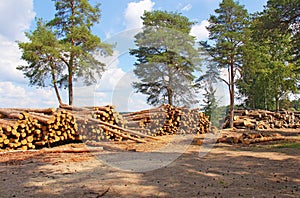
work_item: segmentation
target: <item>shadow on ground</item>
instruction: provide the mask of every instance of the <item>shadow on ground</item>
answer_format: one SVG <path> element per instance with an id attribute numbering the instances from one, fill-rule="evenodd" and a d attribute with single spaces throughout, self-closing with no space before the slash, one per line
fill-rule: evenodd
<path id="1" fill-rule="evenodd" d="M 89 153 L 44 153 L 40 152 L 5 154 L 0 155 L 1 159 L 0 168 L 0 187 L 1 197 L 123 197 L 243 197 L 300 197 L 300 168 L 299 149 L 285 149 L 284 153 L 279 148 L 271 151 L 264 149 L 243 149 L 239 147 L 218 145 L 203 157 L 198 157 L 200 145 L 191 145 L 187 151 L 171 163 L 158 169 L 145 172 L 134 172 L 119 170 L 104 163 L 97 157 Z M 100 156 L 116 160 L 126 160 L 123 155 L 121 159 L 116 155 L 104 151 Z M 167 152 L 162 154 L 167 158 L 175 153 Z M 145 166 L 146 161 L 140 160 L 141 166 Z"/>

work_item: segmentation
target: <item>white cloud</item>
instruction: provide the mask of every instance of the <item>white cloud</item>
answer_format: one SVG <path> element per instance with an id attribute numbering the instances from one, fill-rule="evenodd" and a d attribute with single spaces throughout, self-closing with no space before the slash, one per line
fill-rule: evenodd
<path id="1" fill-rule="evenodd" d="M 121 83 L 120 82 L 121 78 L 126 74 L 122 69 L 123 68 L 116 67 L 118 68 L 111 68 L 106 71 L 103 75 L 99 83 L 98 84 L 98 88 L 96 89 L 105 91 L 110 90 L 114 90 L 117 85 Z"/>
<path id="2" fill-rule="evenodd" d="M 192 7 L 192 5 L 190 4 L 188 4 L 181 9 L 183 11 L 189 11 Z"/>
<path id="3" fill-rule="evenodd" d="M 125 74 L 125 72 L 119 66 L 120 61 L 119 58 L 122 54 L 117 50 L 114 50 L 114 52 L 112 56 L 102 57 L 104 56 L 98 56 L 97 59 L 103 63 L 106 64 L 106 70 L 103 74 L 101 78 L 97 80 L 98 82 L 96 86 L 97 88 L 97 90 L 105 90 L 105 91 L 109 90 L 113 90 L 116 85 L 117 85 L 119 81 Z"/>
<path id="4" fill-rule="evenodd" d="M 125 11 L 125 21 L 126 29 L 138 28 L 142 27 L 142 20 L 140 17 L 143 15 L 144 11 L 150 11 L 152 10 L 155 3 L 150 0 L 141 0 L 143 1 L 136 2 L 132 2 L 128 3 L 127 7 Z"/>
<path id="5" fill-rule="evenodd" d="M 94 54 L 94 57 L 98 60 L 106 65 L 106 69 L 108 70 L 109 69 L 115 68 L 117 67 L 119 63 L 119 59 L 118 59 L 120 55 L 120 52 L 118 50 L 114 49 L 113 54 L 110 56 L 103 56 L 100 54 Z"/>
<path id="6" fill-rule="evenodd" d="M 90 106 L 94 105 L 97 106 L 101 106 L 110 104 L 114 105 L 119 112 L 137 111 L 138 110 L 149 108 L 149 105 L 146 104 L 146 96 L 139 93 L 135 93 L 135 91 L 132 86 L 132 82 L 137 80 L 132 71 L 126 72 L 116 64 L 112 64 L 103 75 L 98 84 L 97 85 L 77 87 L 74 88 L 74 104 L 77 106 Z"/>
<path id="7" fill-rule="evenodd" d="M 14 41 L 15 40 L 24 38 L 24 34 L 23 32 L 29 28 L 31 22 L 34 18 L 35 17 L 35 13 L 33 10 L 33 0 L 4 0 L 0 1 L 0 34 L 4 37 Z"/>
<path id="8" fill-rule="evenodd" d="M 146 96 L 142 94 L 138 93 L 133 93 L 128 100 L 128 108 L 129 110 L 127 111 L 140 111 L 138 110 L 153 108 L 153 107 L 147 104 L 146 101 Z"/>
<path id="9" fill-rule="evenodd" d="M 19 85 L 14 84 L 11 82 L 0 82 L 0 96 L 1 94 L 0 102 L 0 106 L 3 107 L 47 107 L 51 106 L 52 107 L 56 107 L 58 103 L 57 104 L 56 98 L 54 94 L 54 91 L 49 89 L 36 89 L 32 87 L 30 88 L 25 89 L 25 88 Z"/>
<path id="10" fill-rule="evenodd" d="M 92 106 L 90 105 L 101 106 L 111 104 L 115 106 L 117 111 L 120 112 L 136 111 L 149 108 L 149 105 L 146 104 L 146 97 L 140 93 L 136 93 L 132 86 L 132 82 L 136 80 L 136 78 L 132 72 L 125 72 L 120 68 L 112 68 L 106 72 L 98 85 L 98 87 L 96 86 L 87 87 L 79 89 L 76 88 L 75 92 L 79 90 L 80 92 L 77 96 L 75 100 L 76 101 L 76 105 L 79 104 L 79 106 Z"/>
<path id="11" fill-rule="evenodd" d="M 2 74 L 0 77 L 0 105 L 3 107 L 47 107 L 51 106 L 56 107 L 58 103 L 57 102 L 54 93 L 53 89 L 47 88 L 41 89 L 37 89 L 34 87 L 28 87 L 28 80 L 25 79 L 21 71 L 16 69 L 17 66 L 26 64 L 26 62 L 20 59 L 21 53 L 18 48 L 16 42 L 9 41 L 0 35 L 0 73 Z"/>
<path id="12" fill-rule="evenodd" d="M 9 1 L 0 1 L 0 75 L 0 105 L 3 107 L 29 107 L 50 104 L 55 104 L 55 100 L 51 100 L 50 94 L 49 90 L 37 90 L 34 88 L 28 88 L 27 85 L 28 81 L 25 80 L 22 73 L 15 68 L 19 65 L 27 64 L 20 59 L 21 53 L 15 40 L 25 41 L 24 31 L 29 29 L 31 22 L 35 16 L 33 9 L 33 0 L 11 0 Z"/>
<path id="13" fill-rule="evenodd" d="M 136 93 L 136 90 L 132 87 L 132 83 L 136 81 L 137 81 L 137 77 L 134 75 L 132 71 L 131 71 L 129 72 L 128 72 L 124 75 L 122 77 L 114 88 L 113 92 L 112 93 L 111 100 L 114 105 L 116 105 L 118 111 L 124 112 L 133 111 L 149 108 L 149 107 L 146 102 L 146 96 L 140 93 Z"/>
<path id="14" fill-rule="evenodd" d="M 207 20 L 203 20 L 201 23 L 196 25 L 192 26 L 191 33 L 192 36 L 195 36 L 197 40 L 200 40 L 207 39 L 209 35 L 209 31 L 205 28 L 209 25 L 209 22 Z"/>
<path id="15" fill-rule="evenodd" d="M 0 81 L 11 81 L 21 83 L 25 83 L 27 82 L 24 77 L 21 71 L 17 70 L 16 68 L 17 66 L 26 64 L 26 62 L 21 60 L 20 57 L 21 57 L 21 53 L 16 42 L 12 41 L 10 41 L 6 39 L 0 35 L 0 73 L 2 74 L 0 77 Z"/>
<path id="16" fill-rule="evenodd" d="M 128 49 L 135 48 L 134 40 L 134 36 L 140 31 L 140 28 L 130 29 L 111 36 L 104 42 L 116 44 L 113 56 L 108 57 L 98 56 L 97 59 L 107 65 L 107 70 L 103 74 L 102 78 L 101 78 L 96 86 L 88 88 L 89 89 L 88 93 L 82 90 L 81 96 L 87 96 L 93 99 L 89 100 L 85 97 L 81 97 L 81 103 L 92 104 L 99 106 L 103 105 L 112 104 L 116 107 L 117 111 L 125 112 L 144 109 L 149 107 L 146 103 L 146 98 L 144 95 L 135 93 L 135 91 L 132 87 L 132 82 L 137 80 L 131 71 L 133 63 L 136 60 L 131 60 L 128 53 Z"/>
<path id="17" fill-rule="evenodd" d="M 119 66 L 119 60 L 120 54 L 118 50 L 115 50 L 112 56 L 106 56 L 108 57 L 101 56 L 96 54 L 96 58 L 101 62 L 106 64 L 106 70 L 103 74 L 101 78 L 97 79 L 97 84 L 89 86 L 82 86 L 82 84 L 84 83 L 77 82 L 74 88 L 74 104 L 77 106 L 90 106 L 95 105 L 99 106 L 103 105 L 112 104 L 112 95 L 116 86 L 120 83 L 120 79 L 126 74 Z M 77 86 L 77 85 L 81 85 L 81 86 Z"/>
<path id="18" fill-rule="evenodd" d="M 25 40 L 24 31 L 28 29 L 32 20 L 34 19 L 35 14 L 33 10 L 33 0 L 11 0 L 9 1 L 0 1 L 0 73 L 6 75 L 1 75 L 0 81 L 6 81 L 21 82 L 25 83 L 26 82 L 21 72 L 15 68 L 19 65 L 26 64 L 25 62 L 20 60 L 21 53 L 15 40 Z"/>

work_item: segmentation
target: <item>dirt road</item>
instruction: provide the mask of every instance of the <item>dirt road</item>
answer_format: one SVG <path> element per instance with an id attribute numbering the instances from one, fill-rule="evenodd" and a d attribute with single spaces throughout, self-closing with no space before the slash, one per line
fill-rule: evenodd
<path id="1" fill-rule="evenodd" d="M 96 197 L 300 197 L 300 150 L 292 148 L 277 148 L 265 146 L 253 147 L 230 146 L 223 144 L 218 144 L 206 155 L 200 157 L 201 146 L 194 141 L 184 153 L 174 161 L 160 168 L 143 172 L 133 172 L 121 170 L 111 166 L 101 160 L 101 156 L 111 156 L 126 150 L 133 153 L 147 152 L 146 148 L 151 148 L 151 145 L 117 144 L 103 144 L 103 152 L 95 153 L 84 152 L 80 153 L 53 153 L 44 151 L 8 153 L 0 155 L 0 197 Z M 68 145 L 79 148 L 85 148 L 85 144 Z M 173 154 L 165 153 L 166 157 Z"/>

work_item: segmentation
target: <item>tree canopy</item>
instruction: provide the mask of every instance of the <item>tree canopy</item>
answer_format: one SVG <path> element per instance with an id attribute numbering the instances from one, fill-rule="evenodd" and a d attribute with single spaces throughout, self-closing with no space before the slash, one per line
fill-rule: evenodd
<path id="1" fill-rule="evenodd" d="M 295 34 L 290 30 L 291 26 L 285 26 L 285 21 L 291 21 L 291 13 L 294 9 L 289 7 L 293 1 L 269 1 L 264 11 L 253 16 L 250 29 L 251 33 L 250 38 L 251 38 L 245 47 L 243 56 L 244 64 L 241 71 L 241 78 L 238 83 L 238 86 L 240 94 L 246 97 L 246 106 L 253 108 L 258 108 L 275 110 L 279 110 L 280 99 L 285 98 L 291 93 L 296 93 L 298 90 L 297 83 L 298 85 L 299 75 L 296 55 L 297 51 L 294 50 L 294 38 Z M 282 17 L 282 10 L 285 10 L 286 16 Z"/>
<path id="2" fill-rule="evenodd" d="M 215 10 L 215 15 L 211 15 L 209 19 L 210 24 L 208 27 L 209 33 L 209 39 L 213 41 L 213 44 L 209 45 L 210 44 L 201 42 L 212 58 L 212 60 L 217 64 L 220 69 L 226 69 L 227 73 L 228 79 L 221 79 L 228 87 L 230 99 L 230 125 L 232 128 L 233 124 L 234 103 L 235 95 L 235 84 L 236 78 L 242 65 L 242 47 L 245 43 L 247 38 L 247 28 L 249 23 L 249 19 L 247 11 L 244 7 L 237 2 L 235 2 L 232 0 L 224 0 L 219 4 L 219 8 Z"/>
<path id="3" fill-rule="evenodd" d="M 193 91 L 193 82 L 195 77 L 193 73 L 199 66 L 198 51 L 194 48 L 195 38 L 189 35 L 193 22 L 190 22 L 188 18 L 177 13 L 169 13 L 165 11 L 155 11 L 151 12 L 145 12 L 142 17 L 143 21 L 143 31 L 139 33 L 135 36 L 135 42 L 138 48 L 130 50 L 130 54 L 138 58 L 135 64 L 134 74 L 138 77 L 140 81 L 133 84 L 134 88 L 139 92 L 148 95 L 147 102 L 152 105 L 167 103 L 173 105 L 190 105 L 196 102 L 195 94 Z"/>
<path id="4" fill-rule="evenodd" d="M 112 53 L 112 46 L 108 44 L 102 43 L 99 37 L 93 34 L 91 29 L 95 23 L 98 23 L 100 19 L 100 4 L 93 6 L 86 0 L 54 0 L 56 12 L 54 18 L 46 24 L 46 28 L 53 41 L 53 45 L 54 51 L 42 51 L 32 42 L 23 42 L 19 43 L 19 47 L 23 50 L 24 58 L 32 67 L 17 67 L 24 72 L 25 76 L 31 79 L 33 75 L 33 82 L 38 81 L 40 84 L 34 83 L 34 84 L 39 85 L 43 82 L 48 70 L 43 70 L 44 75 L 40 76 L 35 74 L 38 70 L 39 64 L 36 64 L 36 61 L 26 56 L 28 50 L 34 48 L 38 53 L 36 58 L 43 59 L 43 56 L 50 56 L 55 57 L 55 63 L 56 67 L 54 68 L 59 75 L 57 81 L 67 86 L 69 95 L 69 104 L 73 105 L 73 80 L 82 79 L 84 83 L 88 85 L 96 82 L 96 75 L 100 77 L 104 70 L 105 64 L 101 62 L 94 57 L 94 54 L 97 50 L 104 51 L 104 54 L 111 55 Z M 31 36 L 30 40 L 33 41 L 40 37 L 44 37 L 43 32 L 39 26 L 38 27 Z M 27 34 L 29 37 L 30 33 Z M 32 75 L 27 75 L 31 73 Z"/>
<path id="5" fill-rule="evenodd" d="M 29 42 L 19 42 L 19 48 L 23 49 L 22 59 L 27 61 L 30 65 L 22 66 L 18 66 L 17 69 L 22 70 L 24 74 L 29 80 L 30 84 L 42 87 L 48 86 L 49 84 L 55 88 L 56 95 L 60 104 L 62 104 L 62 102 L 57 85 L 62 83 L 61 79 L 63 78 L 63 74 L 66 67 L 60 60 L 60 44 L 55 35 L 49 27 L 48 28 L 40 18 L 37 22 L 37 28 L 31 33 L 26 33 L 26 36 L 29 40 Z M 48 79 L 51 79 L 50 83 Z"/>
<path id="6" fill-rule="evenodd" d="M 196 49 L 194 37 L 190 35 L 191 29 L 195 22 L 179 13 L 158 10 L 144 13 L 142 17 L 143 23 L 142 31 L 135 35 L 136 49 L 130 49 L 130 55 L 135 56 L 134 73 L 139 79 L 132 84 L 136 91 L 146 95 L 148 104 L 155 105 L 166 103 L 177 106 L 190 106 L 198 102 L 197 97 L 196 87 L 204 89 L 204 107 L 207 114 L 211 114 L 216 105 L 215 90 L 211 84 L 217 80 L 227 84 L 230 101 L 230 126 L 232 126 L 235 101 L 237 96 L 245 101 L 244 108 L 259 108 L 271 110 L 279 110 L 281 105 L 287 106 L 291 105 L 298 106 L 298 100 L 288 101 L 291 94 L 295 95 L 299 92 L 300 68 L 299 62 L 300 36 L 300 0 L 268 0 L 262 12 L 253 13 L 250 16 L 244 6 L 233 0 L 222 0 L 214 14 L 210 16 L 208 29 L 209 35 L 208 41 L 199 42 L 200 48 Z M 54 88 L 59 103 L 63 104 L 59 91 L 60 87 L 68 88 L 69 104 L 73 105 L 73 81 L 80 80 L 88 85 L 96 82 L 97 77 L 101 77 L 105 69 L 105 64 L 95 58 L 95 53 L 106 55 L 112 55 L 112 45 L 103 43 L 99 37 L 92 32 L 94 25 L 100 22 L 101 13 L 100 4 L 91 5 L 88 0 L 54 0 L 56 12 L 53 19 L 47 22 L 42 19 L 36 19 L 36 28 L 30 32 L 25 32 L 28 42 L 19 42 L 19 47 L 22 51 L 22 58 L 29 64 L 16 67 L 29 79 L 30 85 L 42 87 L 50 86 Z M 209 68 L 204 74 L 200 72 L 200 64 L 204 64 Z M 205 61 L 199 60 L 205 50 L 206 56 Z"/>

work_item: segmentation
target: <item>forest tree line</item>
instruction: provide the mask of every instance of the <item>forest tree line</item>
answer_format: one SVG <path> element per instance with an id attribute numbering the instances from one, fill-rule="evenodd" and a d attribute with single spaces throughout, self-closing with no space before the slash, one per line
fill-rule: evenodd
<path id="1" fill-rule="evenodd" d="M 152 105 L 166 103 L 177 106 L 187 106 L 197 103 L 197 89 L 205 90 L 204 99 L 204 110 L 209 116 L 218 105 L 213 84 L 220 81 L 227 85 L 230 98 L 229 111 L 232 120 L 236 97 L 243 100 L 243 108 L 278 110 L 282 107 L 294 107 L 299 108 L 299 100 L 291 101 L 290 96 L 296 96 L 299 90 L 300 22 L 300 2 L 296 0 L 269 0 L 265 6 L 263 12 L 249 13 L 246 8 L 237 1 L 231 0 L 222 0 L 215 12 L 208 18 L 209 24 L 209 37 L 207 41 L 197 42 L 195 37 L 190 35 L 191 28 L 195 23 L 180 13 L 155 10 L 150 12 L 144 12 L 142 31 L 135 35 L 136 49 L 130 49 L 130 54 L 136 57 L 134 72 L 139 81 L 132 84 L 136 91 L 147 95 L 147 102 Z M 92 33 L 92 28 L 95 24 L 100 22 L 101 13 L 100 4 L 91 5 L 88 0 L 54 0 L 56 12 L 53 20 L 47 21 L 37 18 L 37 26 L 33 31 L 25 33 L 28 38 L 29 42 L 19 42 L 19 48 L 23 51 L 22 58 L 29 64 L 17 67 L 29 80 L 31 85 L 42 86 L 48 86 L 49 78 L 55 91 L 59 104 L 64 104 L 59 93 L 59 88 L 67 88 L 69 95 L 69 105 L 73 105 L 73 81 L 80 79 L 88 86 L 105 72 L 105 65 L 94 56 L 96 51 L 105 56 L 113 55 L 113 45 L 102 42 L 98 36 Z M 208 67 L 204 74 L 201 70 L 204 66 Z M 228 75 L 219 75 L 225 71 Z"/>

